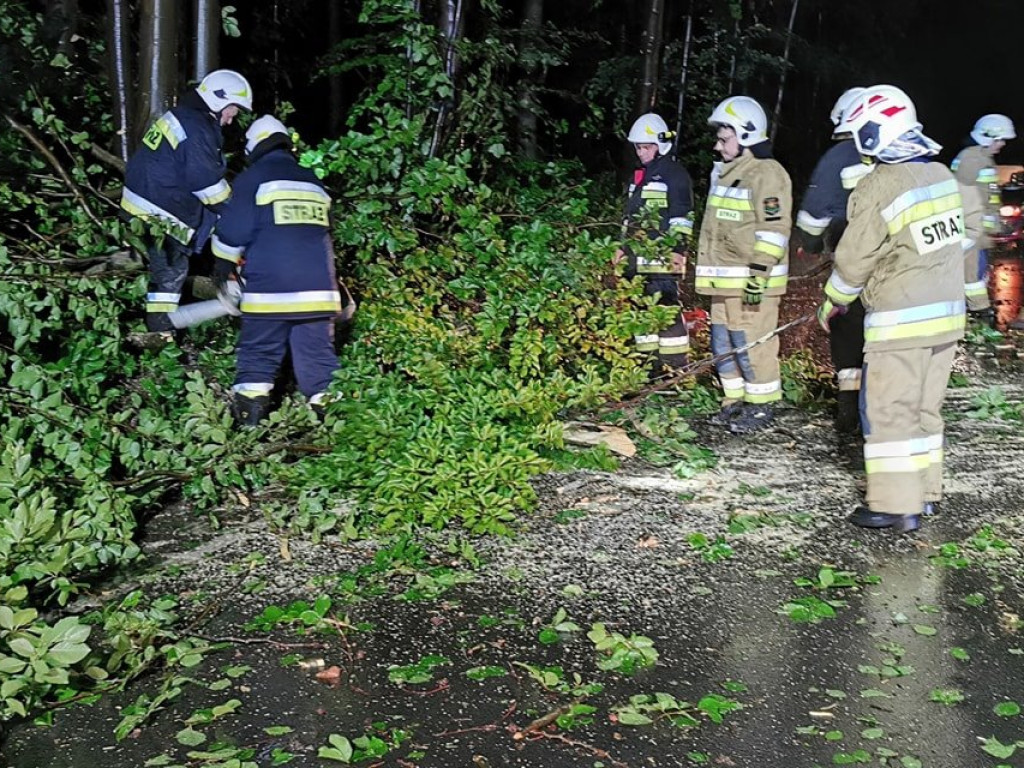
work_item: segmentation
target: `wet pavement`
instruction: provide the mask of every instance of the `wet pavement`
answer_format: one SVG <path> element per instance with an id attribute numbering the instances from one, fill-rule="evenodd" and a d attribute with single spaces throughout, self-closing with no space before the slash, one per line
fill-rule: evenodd
<path id="1" fill-rule="evenodd" d="M 458 584 L 459 563 L 434 555 L 427 580 L 404 568 L 378 579 L 367 570 L 376 547 L 290 542 L 289 559 L 260 519 L 228 520 L 216 536 L 199 525 L 183 533 L 179 519 L 153 520 L 146 549 L 154 556 L 145 590 L 178 595 L 185 613 L 206 609 L 210 617 L 196 632 L 225 646 L 182 674 L 201 682 L 182 682 L 183 693 L 118 742 L 113 734 L 127 707 L 159 691 L 164 675 L 156 672 L 95 703 L 58 710 L 49 728 L 19 723 L 7 732 L 0 759 L 13 768 L 136 768 L 147 765 L 220 766 L 323 766 L 342 763 L 316 757 L 332 735 L 377 737 L 367 744 L 380 754 L 359 764 L 430 768 L 506 766 L 822 766 L 854 764 L 941 768 L 1023 765 L 1024 752 L 998 759 L 981 748 L 1009 752 L 1024 735 L 1024 719 L 1010 703 L 1024 705 L 1021 572 L 1024 520 L 1024 437 L 1019 420 L 966 418 L 976 395 L 997 384 L 1014 404 L 1022 400 L 1015 367 L 982 371 L 973 360 L 960 360 L 973 384 L 949 391 L 948 492 L 941 513 L 916 534 L 902 537 L 851 528 L 843 518 L 859 499 L 862 480 L 858 449 L 837 439 L 826 415 L 787 409 L 771 431 L 744 439 L 694 425 L 720 458 L 717 469 L 687 479 L 633 460 L 614 473 L 579 472 L 539 478 L 540 507 L 517 539 L 475 542 L 485 564 Z M 628 675 L 604 669 L 587 632 L 596 621 L 621 634 L 649 636 L 658 654 L 656 666 Z M 331 595 L 330 633 L 244 629 L 265 607 Z M 661 692 L 689 705 L 695 724 L 677 728 L 665 715 L 646 725 L 627 725 L 621 709 L 634 696 Z M 701 700 L 742 704 L 716 720 L 697 706 Z M 560 607 L 580 631 L 544 632 Z M 790 611 L 832 611 L 835 615 L 801 623 L 786 613 Z M 210 723 L 201 712 L 236 700 Z M 573 702 L 596 708 L 566 720 Z M 217 746 L 242 749 L 235 764 Z M 395 682 L 420 672 L 423 682 Z"/>

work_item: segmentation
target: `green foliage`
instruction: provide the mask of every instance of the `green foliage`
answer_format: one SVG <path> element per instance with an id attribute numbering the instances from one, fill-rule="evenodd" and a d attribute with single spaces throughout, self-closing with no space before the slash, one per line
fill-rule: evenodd
<path id="1" fill-rule="evenodd" d="M 624 675 L 629 676 L 642 669 L 656 665 L 658 654 L 651 639 L 644 636 L 633 634 L 628 638 L 621 633 L 608 631 L 602 623 L 594 623 L 587 636 L 592 641 L 599 656 L 598 668 L 604 671 L 617 671 Z"/>
<path id="2" fill-rule="evenodd" d="M 983 392 L 974 396 L 971 401 L 972 409 L 965 414 L 971 419 L 986 420 L 999 419 L 1014 422 L 1021 422 L 1024 418 L 1024 408 L 1018 403 L 1012 403 L 1007 400 L 1005 392 L 1001 387 L 994 386 L 987 389 Z"/>
<path id="3" fill-rule="evenodd" d="M 783 397 L 788 403 L 805 406 L 814 403 L 819 403 L 833 395 L 832 373 L 816 361 L 810 350 L 800 350 L 780 360 Z"/>
<path id="4" fill-rule="evenodd" d="M 691 728 L 699 725 L 701 714 L 713 723 L 721 723 L 727 714 L 743 708 L 743 704 L 717 694 L 710 694 L 701 698 L 699 702 L 695 705 L 685 701 L 680 701 L 670 694 L 662 692 L 652 694 L 637 694 L 630 697 L 629 703 L 614 708 L 617 722 L 623 725 L 632 726 L 648 725 L 662 719 L 678 728 Z"/>

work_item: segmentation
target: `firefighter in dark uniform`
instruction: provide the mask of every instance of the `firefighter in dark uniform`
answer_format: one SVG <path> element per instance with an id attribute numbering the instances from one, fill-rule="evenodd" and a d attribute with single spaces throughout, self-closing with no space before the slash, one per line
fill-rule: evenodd
<path id="1" fill-rule="evenodd" d="M 634 337 L 638 350 L 657 354 L 656 374 L 662 367 L 676 368 L 687 364 L 689 345 L 687 328 L 680 304 L 679 281 L 686 271 L 686 257 L 693 232 L 692 213 L 693 203 L 691 179 L 687 171 L 667 154 L 672 148 L 671 135 L 664 120 L 656 114 L 649 113 L 637 118 L 626 139 L 634 145 L 641 167 L 635 171 L 629 188 L 624 217 L 625 244 L 616 252 L 616 261 L 628 258 L 626 277 L 643 275 L 645 279 L 645 295 L 658 295 L 658 305 L 673 307 L 675 311 L 672 324 L 655 332 Z"/>
<path id="2" fill-rule="evenodd" d="M 232 192 L 225 178 L 226 165 L 222 152 L 222 126 L 230 124 L 241 109 L 252 110 L 252 90 L 245 78 L 232 70 L 217 70 L 207 75 L 194 90 L 187 91 L 176 106 L 157 119 L 142 139 L 142 143 L 128 161 L 120 206 L 127 216 L 161 224 L 165 231 L 163 236 L 146 236 L 150 283 L 146 299 L 146 328 L 160 336 L 161 341 L 171 341 L 174 327 L 169 315 L 177 309 L 188 272 L 188 260 L 191 255 L 201 252 L 212 230 L 217 215 Z"/>
<path id="3" fill-rule="evenodd" d="M 824 252 L 833 252 L 847 224 L 847 205 L 850 194 L 859 180 L 875 167 L 870 160 L 861 156 L 850 134 L 839 129 L 845 109 L 865 90 L 857 86 L 844 92 L 833 107 L 830 117 L 836 129 L 832 137 L 835 142 L 821 158 L 815 168 L 801 208 L 796 217 L 797 232 L 802 250 L 808 254 L 819 255 Z M 837 379 L 837 408 L 835 424 L 838 433 L 855 433 L 860 427 L 859 404 L 864 336 L 864 309 L 859 297 L 849 305 L 845 314 L 834 317 L 830 324 L 830 352 Z"/>
<path id="4" fill-rule="evenodd" d="M 215 280 L 223 287 L 239 265 L 243 290 L 240 307 L 242 315 L 232 410 L 238 423 L 254 426 L 266 415 L 277 371 L 289 350 L 298 387 L 315 410 L 322 411 L 326 390 L 339 364 L 334 348 L 334 319 L 342 311 L 329 226 L 330 198 L 312 171 L 299 166 L 294 156 L 289 132 L 280 121 L 269 115 L 255 120 L 246 133 L 246 151 L 250 166 L 236 178 L 233 197 L 224 208 L 213 238 L 213 252 L 216 257 Z"/>

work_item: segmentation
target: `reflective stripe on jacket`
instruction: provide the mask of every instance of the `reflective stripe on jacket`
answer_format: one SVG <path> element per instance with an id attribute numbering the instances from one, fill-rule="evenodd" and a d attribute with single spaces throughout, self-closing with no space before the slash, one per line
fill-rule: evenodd
<path id="1" fill-rule="evenodd" d="M 872 169 L 874 164 L 864 163 L 852 138 L 835 143 L 820 159 L 814 170 L 801 207 L 796 218 L 796 226 L 811 236 L 822 236 L 833 222 L 845 223 L 849 196 L 858 181 Z"/>
<path id="2" fill-rule="evenodd" d="M 999 217 L 999 210 L 1001 203 L 1000 189 L 998 185 L 998 176 L 992 155 L 983 147 L 976 145 L 963 149 L 951 163 L 951 168 L 960 182 L 965 185 L 974 185 L 978 188 L 983 206 L 983 232 L 978 241 L 979 250 L 991 247 L 990 235 L 997 234 L 1000 228 Z"/>
<path id="3" fill-rule="evenodd" d="M 225 178 L 226 164 L 222 154 L 222 136 L 218 120 L 208 112 L 184 106 L 178 106 L 165 113 L 152 124 L 127 164 L 120 208 L 132 217 L 161 219 L 169 225 L 169 235 L 197 251 L 202 249 L 204 242 L 194 241 L 197 232 L 207 233 L 208 225 L 204 227 L 205 208 L 216 209 L 230 198 L 231 190 Z"/>
<path id="4" fill-rule="evenodd" d="M 693 202 L 691 178 L 685 168 L 667 156 L 658 156 L 643 168 L 637 170 L 634 180 L 629 186 L 622 232 L 636 259 L 636 271 L 640 274 L 670 274 L 674 272 L 671 262 L 671 252 L 682 253 L 687 252 L 693 233 Z M 645 248 L 638 240 L 657 240 L 665 232 L 677 238 L 670 252 L 664 252 L 666 248 Z"/>
<path id="5" fill-rule="evenodd" d="M 781 165 L 773 159 L 754 157 L 749 149 L 744 149 L 742 155 L 734 161 L 724 164 L 708 198 L 699 239 L 696 291 L 704 295 L 741 295 L 751 263 L 769 268 L 769 281 L 765 295 L 781 295 L 785 293 L 788 276 L 788 250 L 789 234 L 792 224 L 792 195 L 790 178 Z"/>
<path id="6" fill-rule="evenodd" d="M 963 267 L 964 211 L 957 181 L 945 167 L 938 163 L 907 162 L 893 165 L 881 164 L 858 184 L 851 196 L 849 206 L 849 224 L 835 251 L 835 267 L 825 287 L 825 294 L 837 305 L 847 305 L 860 295 L 865 307 L 865 351 L 936 346 L 962 338 L 965 321 Z"/>
<path id="7" fill-rule="evenodd" d="M 235 190 L 231 200 L 224 208 L 213 238 L 214 256 L 236 263 L 244 259 L 242 270 L 244 289 L 240 309 L 245 314 L 279 318 L 328 317 L 340 313 L 341 300 L 336 277 L 333 248 L 330 241 L 329 214 L 331 199 L 310 169 L 301 168 L 288 149 L 275 149 L 258 158 L 235 181 Z"/>

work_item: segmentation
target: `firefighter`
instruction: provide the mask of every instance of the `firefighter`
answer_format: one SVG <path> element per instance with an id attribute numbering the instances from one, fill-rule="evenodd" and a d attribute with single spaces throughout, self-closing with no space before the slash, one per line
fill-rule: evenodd
<path id="1" fill-rule="evenodd" d="M 846 112 L 842 127 L 851 132 L 860 152 L 876 161 L 876 169 L 860 181 L 849 199 L 849 224 L 836 250 L 834 269 L 825 287 L 825 298 L 818 310 L 818 320 L 827 331 L 830 320 L 860 296 L 865 308 L 865 357 L 861 397 L 865 463 L 867 478 L 866 505 L 857 507 L 849 518 L 857 526 L 911 532 L 920 526 L 920 515 L 939 502 L 942 493 L 943 423 L 940 411 L 957 343 L 964 333 L 965 319 L 963 264 L 964 212 L 957 182 L 947 167 L 929 160 L 942 148 L 923 134 L 913 102 L 894 86 L 876 86 L 865 91 Z"/>
<path id="2" fill-rule="evenodd" d="M 846 226 L 847 204 L 851 192 L 861 178 L 873 169 L 873 164 L 861 155 L 849 133 L 839 128 L 845 109 L 865 90 L 859 86 L 847 90 L 838 98 L 829 116 L 835 129 L 832 135 L 833 143 L 816 165 L 796 219 L 796 234 L 803 252 L 818 256 L 825 252 L 833 252 Z M 830 350 L 837 381 L 837 407 L 835 419 L 836 431 L 842 434 L 852 434 L 858 430 L 860 422 L 858 405 L 863 357 L 863 307 L 859 299 L 852 301 L 845 314 L 833 318 L 830 329 Z"/>
<path id="3" fill-rule="evenodd" d="M 987 288 L 987 250 L 991 245 L 990 235 L 998 232 L 999 224 L 1000 193 L 994 158 L 1010 139 L 1015 138 L 1014 125 L 1008 117 L 998 114 L 990 114 L 979 118 L 970 133 L 970 145 L 964 148 L 952 162 L 951 167 L 959 182 L 964 185 L 974 185 L 978 188 L 984 208 L 983 231 L 976 245 L 965 252 L 964 279 L 968 314 L 987 324 L 994 322 L 994 313 L 990 305 Z M 1024 329 L 1024 317 L 1014 322 L 1020 322 Z"/>
<path id="4" fill-rule="evenodd" d="M 164 230 L 164 234 L 145 237 L 150 279 L 146 302 L 146 327 L 158 343 L 171 342 L 175 325 L 170 316 L 178 307 L 191 255 L 201 252 L 212 230 L 217 215 L 230 196 L 231 190 L 225 178 L 226 165 L 222 152 L 222 127 L 231 124 L 239 110 L 252 110 L 252 88 L 243 76 L 231 70 L 217 70 L 206 75 L 196 88 L 186 91 L 177 105 L 157 119 L 144 135 L 141 144 L 128 161 L 120 206 L 128 217 L 158 222 Z"/>
<path id="5" fill-rule="evenodd" d="M 777 327 L 780 298 L 786 291 L 788 276 L 788 245 L 792 211 L 791 180 L 781 165 L 772 158 L 764 109 L 752 98 L 735 95 L 720 102 L 707 121 L 716 130 L 715 148 L 723 162 L 713 179 L 700 233 L 695 287 L 699 294 L 711 296 L 711 343 L 714 356 L 725 356 L 716 368 L 723 390 L 722 408 L 710 421 L 740 434 L 755 431 L 769 424 L 773 417 L 772 404 L 782 399 L 777 336 L 746 351 L 729 354 Z"/>
<path id="6" fill-rule="evenodd" d="M 633 145 L 641 167 L 635 170 L 625 207 L 623 231 L 627 241 L 616 253 L 616 263 L 627 258 L 626 277 L 644 275 L 644 295 L 657 295 L 659 305 L 673 307 L 674 315 L 671 325 L 654 333 L 634 336 L 638 350 L 657 354 L 657 363 L 651 372 L 656 373 L 663 367 L 675 368 L 686 365 L 689 351 L 688 330 L 680 307 L 679 282 L 685 272 L 690 239 L 693 233 L 692 214 L 693 202 L 691 178 L 687 171 L 668 155 L 672 147 L 672 136 L 665 121 L 656 113 L 641 115 L 633 124 L 626 139 Z"/>
<path id="7" fill-rule="evenodd" d="M 330 235 L 329 214 L 331 200 L 313 172 L 300 166 L 293 154 L 290 133 L 280 121 L 269 115 L 256 119 L 246 132 L 247 169 L 235 179 L 234 193 L 218 221 L 212 245 L 216 259 L 215 282 L 224 287 L 241 263 L 241 324 L 232 410 L 237 423 L 254 426 L 267 414 L 277 371 L 289 350 L 298 387 L 318 413 L 322 412 L 326 390 L 339 364 L 334 348 L 334 318 L 340 314 L 341 302 Z"/>

